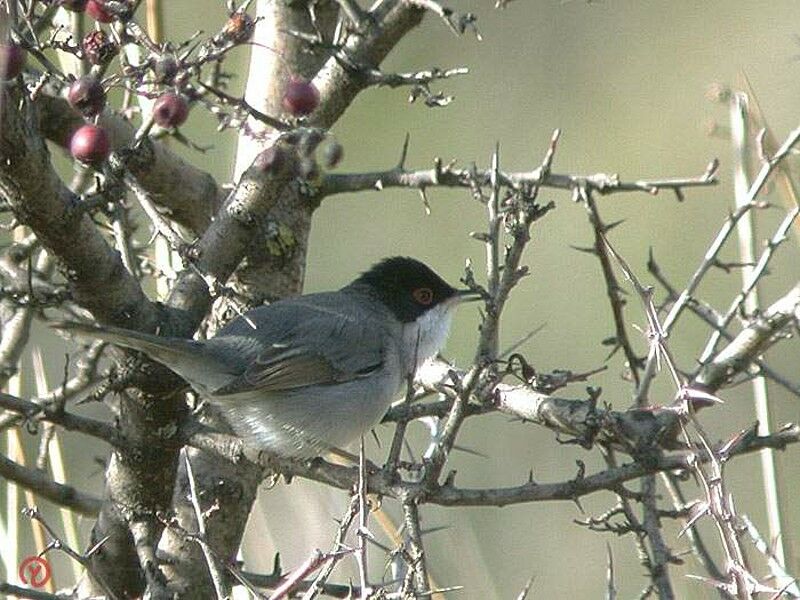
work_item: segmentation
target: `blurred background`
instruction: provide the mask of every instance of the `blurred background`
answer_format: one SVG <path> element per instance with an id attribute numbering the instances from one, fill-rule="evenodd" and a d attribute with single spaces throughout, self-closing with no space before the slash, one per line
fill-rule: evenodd
<path id="1" fill-rule="evenodd" d="M 734 202 L 727 105 L 709 100 L 707 90 L 713 84 L 740 86 L 745 73 L 779 141 L 798 123 L 800 6 L 793 0 L 677 2 L 646 0 L 518 0 L 497 11 L 489 0 L 453 3 L 458 12 L 475 12 L 483 42 L 468 34 L 457 38 L 433 15 L 401 43 L 383 66 L 384 72 L 468 66 L 470 75 L 433 83 L 433 89 L 456 97 L 445 109 L 407 103 L 407 90 L 374 89 L 362 94 L 333 131 L 346 150 L 341 172 L 386 169 L 396 164 L 406 132 L 411 136 L 407 167 L 430 168 L 434 157 L 486 167 L 497 141 L 503 170 L 529 170 L 539 165 L 554 127 L 563 131 L 552 170 L 566 174 L 617 173 L 625 180 L 700 175 L 712 157 L 721 159 L 720 186 L 690 190 L 681 204 L 671 195 L 625 194 L 597 199 L 605 221 L 625 220 L 609 237 L 644 283 L 655 283 L 645 269 L 650 249 L 674 286 L 683 288 Z M 532 598 L 597 598 L 605 593 L 606 543 L 611 544 L 620 598 L 636 597 L 647 581 L 630 539 L 586 531 L 572 521 L 604 512 L 617 502 L 611 494 L 596 494 L 576 504 L 565 502 L 478 509 L 422 508 L 425 528 L 446 527 L 425 538 L 431 574 L 439 586 L 463 585 L 457 598 L 514 598 L 532 576 Z M 584 209 L 565 192 L 545 190 L 539 200 L 556 202 L 558 208 L 536 224 L 525 260 L 532 272 L 515 291 L 502 323 L 501 345 L 510 345 L 536 328 L 542 329 L 519 349 L 538 370 L 609 368 L 588 383 L 603 388 L 602 400 L 621 410 L 631 405 L 631 388 L 622 378 L 622 359 L 600 343 L 614 332 L 598 260 L 571 247 L 591 245 L 592 234 Z M 464 191 L 430 189 L 431 214 L 427 217 L 416 191 L 395 190 L 327 198 L 315 216 L 308 264 L 306 292 L 337 288 L 384 255 L 407 254 L 423 259 L 453 283 L 461 276 L 466 258 L 483 268 L 483 247 L 467 235 L 486 226 L 483 208 Z M 525 482 L 531 469 L 538 482 L 558 482 L 575 476 L 577 459 L 587 462 L 588 473 L 603 467 L 597 453 L 558 443 L 550 431 L 495 415 L 468 420 L 458 443 L 481 454 L 456 453 L 451 460 L 461 487 L 513 486 Z M 262 490 L 242 549 L 249 570 L 271 571 L 274 553 L 280 551 L 285 568 L 303 561 L 314 548 L 328 548 L 348 497 L 297 481 Z M 183 149 L 185 155 L 224 182 L 230 178 L 234 135 L 217 133 L 207 114 L 195 109 L 183 131 L 197 143 L 215 145 L 205 156 Z M 223 1 L 175 0 L 166 4 L 166 36 L 184 40 L 196 30 L 214 31 L 224 16 Z M 735 460 L 726 471 L 737 509 L 766 533 L 758 457 L 754 455 Z M 748 385 L 723 392 L 724 404 L 701 415 L 714 440 L 751 425 L 755 418 Z M 99 495 L 103 486 L 102 466 L 89 459 L 106 451 L 67 433 L 68 477 Z M 794 235 L 775 258 L 761 294 L 765 306 L 783 294 L 800 278 L 797 240 Z M 671 347 L 682 368 L 691 369 L 710 331 L 687 314 L 671 336 Z M 459 313 L 446 355 L 464 365 L 473 355 L 479 317 L 474 307 Z M 740 287 L 740 274 L 716 271 L 700 287 L 701 298 L 724 311 Z M 713 598 L 717 594 L 686 575 L 706 573 L 688 554 L 683 566 L 672 567 L 679 598 Z M 800 346 L 791 339 L 767 359 L 775 370 L 800 380 Z M 775 426 L 800 419 L 800 404 L 780 389 L 770 386 Z M 67 343 L 39 330 L 52 382 L 60 380 Z M 800 485 L 799 448 L 777 455 L 785 488 Z M 788 503 L 786 517 L 795 559 L 800 555 L 800 503 Z M 758 212 L 758 239 L 770 237 L 784 212 L 768 210 Z M 239 74 L 232 86 L 243 85 L 247 52 L 236 50 L 227 67 Z M 688 549 L 688 542 L 668 525 L 667 542 L 677 554 Z M 653 403 L 671 403 L 672 387 L 664 380 L 654 390 Z M 645 323 L 634 301 L 625 313 L 631 324 Z M 72 578 L 64 563 L 56 562 L 56 583 Z M 417 451 L 425 447 L 426 430 L 414 424 Z M 583 383 L 561 393 L 569 397 L 586 397 Z M 716 532 L 705 522 L 705 538 L 716 551 Z M 372 445 L 368 450 L 376 461 L 386 452 Z M 375 577 L 381 573 L 380 557 L 373 551 Z M 735 244 L 722 257 L 735 261 Z M 378 436 L 386 440 L 392 429 L 383 427 Z M 776 192 L 767 199 L 781 206 Z"/>

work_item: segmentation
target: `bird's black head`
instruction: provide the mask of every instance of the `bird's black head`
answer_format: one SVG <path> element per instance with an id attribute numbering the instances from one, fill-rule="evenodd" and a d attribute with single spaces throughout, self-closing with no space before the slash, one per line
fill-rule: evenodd
<path id="1" fill-rule="evenodd" d="M 413 321 L 432 308 L 458 295 L 458 291 L 447 283 L 430 268 L 418 260 L 407 257 L 391 257 L 383 260 L 375 265 L 351 283 L 349 287 L 365 289 L 389 308 L 398 320 L 405 323 Z"/>

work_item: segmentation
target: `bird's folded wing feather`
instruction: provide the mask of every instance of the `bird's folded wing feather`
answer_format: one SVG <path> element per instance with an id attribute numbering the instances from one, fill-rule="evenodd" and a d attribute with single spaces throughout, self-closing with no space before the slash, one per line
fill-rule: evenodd
<path id="1" fill-rule="evenodd" d="M 366 376 L 381 368 L 384 356 L 383 337 L 370 319 L 363 320 L 351 315 L 341 314 L 324 307 L 291 305 L 285 309 L 304 314 L 279 314 L 285 311 L 277 304 L 264 314 L 269 320 L 256 325 L 260 343 L 269 342 L 246 367 L 240 375 L 213 393 L 217 397 L 256 391 L 273 393 L 313 385 L 326 385 L 340 383 Z"/>

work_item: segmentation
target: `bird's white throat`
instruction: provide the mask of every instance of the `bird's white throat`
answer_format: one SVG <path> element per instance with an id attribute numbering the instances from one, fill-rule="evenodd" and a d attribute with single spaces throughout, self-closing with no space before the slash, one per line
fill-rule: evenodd
<path id="1" fill-rule="evenodd" d="M 426 360 L 441 351 L 445 344 L 449 333 L 453 313 L 456 303 L 445 301 L 427 311 L 414 322 L 407 325 L 405 339 L 411 358 L 412 369 L 416 370 Z"/>

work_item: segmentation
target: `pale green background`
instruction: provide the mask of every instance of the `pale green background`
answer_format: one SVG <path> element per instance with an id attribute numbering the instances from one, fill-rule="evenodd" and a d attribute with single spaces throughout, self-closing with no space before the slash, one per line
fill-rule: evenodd
<path id="1" fill-rule="evenodd" d="M 449 108 L 433 109 L 407 104 L 405 90 L 372 90 L 362 95 L 333 130 L 346 149 L 341 171 L 380 169 L 395 165 L 405 132 L 412 134 L 408 166 L 429 168 L 434 156 L 486 166 L 495 141 L 500 141 L 502 168 L 526 170 L 538 165 L 555 126 L 564 130 L 553 170 L 573 173 L 617 172 L 624 178 L 699 175 L 713 156 L 721 158 L 720 187 L 688 191 L 686 203 L 677 204 L 673 195 L 621 195 L 598 199 L 605 220 L 627 219 L 610 237 L 645 283 L 652 283 L 644 267 L 650 246 L 665 272 L 678 287 L 685 283 L 732 203 L 730 143 L 706 134 L 710 120 L 726 126 L 727 110 L 703 97 L 709 83 L 734 83 L 741 69 L 749 75 L 778 138 L 796 125 L 800 46 L 794 38 L 800 19 L 800 7 L 793 1 L 750 2 L 742 0 L 697 2 L 516 0 L 504 11 L 493 11 L 491 2 L 463 2 L 453 8 L 477 13 L 484 41 L 454 36 L 433 16 L 388 59 L 386 71 L 469 65 L 470 75 L 433 84 L 456 98 Z M 602 512 L 616 501 L 610 494 L 597 494 L 581 501 L 586 512 L 567 502 L 489 509 L 422 509 L 426 526 L 451 526 L 427 539 L 430 565 L 437 584 L 467 586 L 458 598 L 513 598 L 532 575 L 532 598 L 598 598 L 604 594 L 606 541 L 614 552 L 620 598 L 634 598 L 646 582 L 629 540 L 585 531 L 571 520 Z M 482 247 L 466 234 L 484 227 L 482 208 L 464 192 L 431 189 L 432 216 L 426 216 L 416 192 L 398 190 L 327 199 L 315 217 L 308 268 L 307 291 L 336 288 L 383 255 L 408 254 L 423 258 L 453 282 L 459 277 L 466 257 L 482 267 Z M 582 206 L 574 204 L 567 193 L 546 191 L 541 200 L 555 200 L 558 208 L 536 226 L 525 260 L 533 272 L 515 292 L 503 324 L 502 341 L 507 345 L 541 324 L 546 326 L 522 349 L 533 365 L 544 371 L 559 368 L 586 371 L 602 365 L 608 349 L 599 342 L 614 332 L 597 261 L 569 247 L 589 245 L 592 235 Z M 553 433 L 499 416 L 468 420 L 459 443 L 486 454 L 486 458 L 457 453 L 452 460 L 462 486 L 502 486 L 522 483 L 531 468 L 539 481 L 556 482 L 574 476 L 576 458 L 586 461 L 591 471 L 601 467 L 598 455 L 555 443 Z M 314 547 L 327 548 L 346 500 L 343 494 L 326 495 L 326 505 L 313 500 L 313 486 L 297 482 L 285 490 L 264 492 L 265 504 L 254 513 L 246 542 L 248 567 L 270 570 L 273 552 L 280 549 L 285 567 L 302 561 Z M 757 458 L 738 459 L 726 472 L 738 509 L 764 527 Z M 211 118 L 195 109 L 185 132 L 203 145 L 212 140 L 219 145 L 205 156 L 186 154 L 223 180 L 230 171 L 231 135 L 217 136 Z M 223 14 L 221 2 L 169 2 L 166 27 L 171 37 L 183 38 L 196 29 L 212 30 Z M 713 435 L 724 437 L 754 421 L 746 386 L 722 394 L 727 403 L 702 415 Z M 797 241 L 793 236 L 774 262 L 762 296 L 768 304 L 798 279 Z M 670 344 L 682 367 L 691 368 L 708 332 L 689 316 L 675 332 Z M 460 313 L 446 354 L 462 364 L 472 355 L 478 317 L 472 307 Z M 629 403 L 629 387 L 620 379 L 621 359 L 617 355 L 591 384 L 604 387 L 604 400 L 623 410 Z M 714 275 L 700 290 L 718 309 L 726 307 L 739 285 L 738 275 Z M 680 598 L 716 597 L 685 574 L 704 574 L 696 562 L 686 556 L 687 566 L 673 569 Z M 792 339 L 770 358 L 775 368 L 798 380 L 799 345 Z M 799 420 L 798 401 L 774 389 L 776 423 Z M 798 448 L 778 456 L 784 481 L 799 485 Z M 83 463 L 81 488 L 102 489 L 101 471 Z M 782 212 L 759 214 L 761 239 L 770 235 Z M 667 541 L 677 553 L 688 548 L 675 527 L 667 527 Z M 800 513 L 789 492 L 789 535 L 798 531 Z M 84 440 L 67 436 L 67 451 L 87 457 Z M 659 384 L 653 402 L 670 403 L 671 388 Z M 642 314 L 632 301 L 628 322 L 642 324 Z M 53 378 L 60 373 L 60 354 L 54 354 Z M 576 385 L 566 393 L 581 398 L 584 385 Z M 715 532 L 706 526 L 707 540 L 716 548 Z M 244 50 L 235 57 L 245 64 Z"/>

